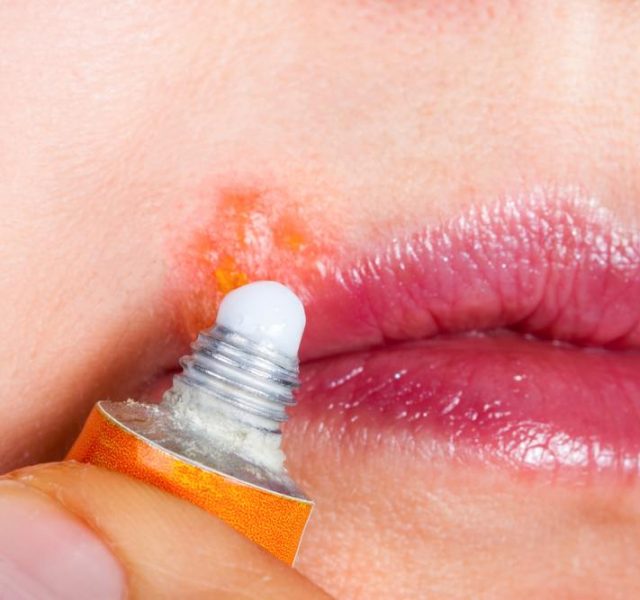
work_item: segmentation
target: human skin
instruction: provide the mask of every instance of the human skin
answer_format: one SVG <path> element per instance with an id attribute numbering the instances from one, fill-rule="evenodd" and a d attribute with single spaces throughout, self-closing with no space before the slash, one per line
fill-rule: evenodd
<path id="1" fill-rule="evenodd" d="M 191 271 L 180 271 L 203 229 L 218 256 L 238 253 L 225 232 L 225 198 L 249 190 L 267 190 L 267 208 L 302 220 L 321 253 L 340 247 L 368 249 L 385 230 L 435 226 L 469 208 L 533 189 L 578 188 L 627 228 L 639 227 L 640 91 L 640 7 L 637 3 L 588 0 L 526 2 L 314 1 L 127 3 L 0 3 L 0 202 L 0 377 L 4 383 L 0 413 L 0 454 L 3 470 L 61 458 L 95 400 L 133 396 L 184 349 L 187 338 L 214 313 L 221 283 L 193 301 Z M 296 565 L 303 575 L 338 598 L 549 598 L 632 598 L 639 593 L 640 501 L 639 487 L 597 476 L 589 485 L 550 483 L 481 464 L 415 461 L 409 450 L 393 444 L 345 448 L 320 435 L 310 440 L 304 422 L 293 419 L 285 433 L 289 470 L 318 505 Z M 56 484 L 77 491 L 75 471 L 65 471 Z M 274 260 L 258 244 L 247 263 Z M 284 272 L 275 260 L 273 276 Z"/>

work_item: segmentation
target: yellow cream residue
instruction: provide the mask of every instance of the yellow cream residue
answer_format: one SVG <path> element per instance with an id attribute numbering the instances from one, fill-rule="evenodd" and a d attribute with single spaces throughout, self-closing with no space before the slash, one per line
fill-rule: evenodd
<path id="1" fill-rule="evenodd" d="M 214 274 L 217 290 L 223 295 L 238 287 L 246 284 L 250 281 L 247 273 L 239 269 L 235 259 L 229 255 L 223 255 L 219 260 L 214 270 Z"/>

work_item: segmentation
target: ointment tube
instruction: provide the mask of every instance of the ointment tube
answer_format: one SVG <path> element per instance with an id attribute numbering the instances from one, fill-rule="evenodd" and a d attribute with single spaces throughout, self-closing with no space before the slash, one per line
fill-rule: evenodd
<path id="1" fill-rule="evenodd" d="M 215 327 L 200 334 L 192 347 L 193 353 L 180 361 L 183 371 L 174 378 L 173 386 L 156 406 L 131 400 L 121 403 L 102 401 L 94 407 L 79 437 L 66 458 L 96 465 L 133 476 L 187 500 L 220 518 L 284 562 L 293 564 L 313 503 L 300 492 L 287 473 L 281 448 L 281 423 L 287 418 L 286 407 L 294 405 L 293 390 L 298 384 L 297 352 L 305 322 L 302 304 L 289 289 L 275 282 L 256 282 L 233 291 L 223 299 Z"/>

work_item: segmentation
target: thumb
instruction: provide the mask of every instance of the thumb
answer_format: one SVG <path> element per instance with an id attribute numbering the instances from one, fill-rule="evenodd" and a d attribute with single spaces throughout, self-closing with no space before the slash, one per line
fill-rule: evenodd
<path id="1" fill-rule="evenodd" d="M 325 599 L 329 597 L 295 571 L 259 548 L 219 520 L 193 505 L 137 480 L 90 465 L 68 462 L 27 468 L 13 473 L 0 482 L 0 597 L 50 599 L 172 598 L 268 599 L 273 598 Z"/>

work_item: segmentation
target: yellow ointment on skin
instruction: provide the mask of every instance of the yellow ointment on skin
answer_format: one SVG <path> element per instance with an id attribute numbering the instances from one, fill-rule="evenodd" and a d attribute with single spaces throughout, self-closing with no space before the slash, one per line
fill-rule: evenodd
<path id="1" fill-rule="evenodd" d="M 175 308 L 176 329 L 191 338 L 212 323 L 222 297 L 232 290 L 255 280 L 276 280 L 284 283 L 304 296 L 311 280 L 321 276 L 321 266 L 331 264 L 328 235 L 318 233 L 318 225 L 301 213 L 297 207 L 272 190 L 257 188 L 231 188 L 218 191 L 212 220 L 196 232 L 189 242 L 178 248 L 172 248 L 175 263 L 170 270 L 169 295 Z"/>

